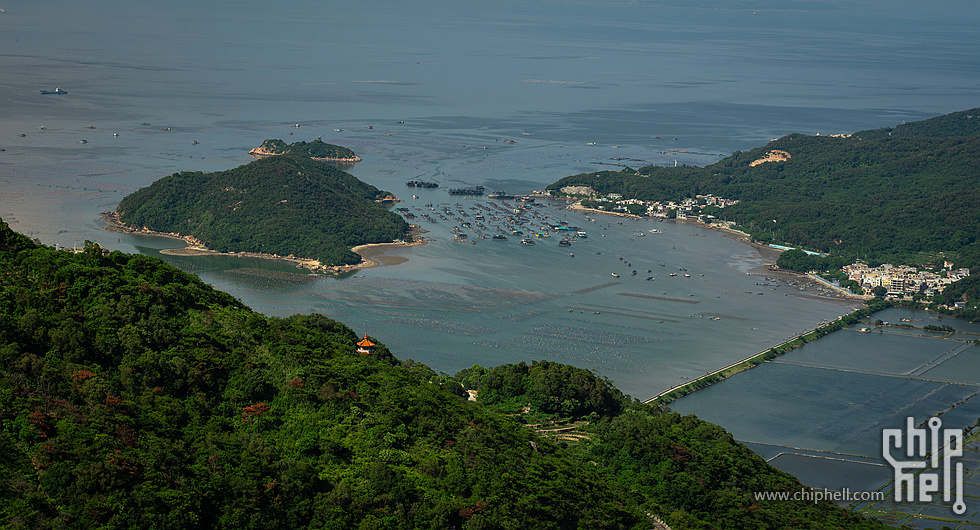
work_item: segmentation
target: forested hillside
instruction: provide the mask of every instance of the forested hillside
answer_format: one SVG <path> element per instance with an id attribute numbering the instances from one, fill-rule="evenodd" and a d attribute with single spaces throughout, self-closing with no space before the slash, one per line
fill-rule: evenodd
<path id="1" fill-rule="evenodd" d="M 789 135 L 747 152 L 738 152 L 709 167 L 644 167 L 637 171 L 601 172 L 567 177 L 548 187 L 554 191 L 566 186 L 590 186 L 601 193 L 620 193 L 626 198 L 665 201 L 707 194 L 742 201 L 737 205 L 711 212 L 722 219 L 734 221 L 761 242 L 774 241 L 851 258 L 914 264 L 924 261 L 934 263 L 941 251 L 965 268 L 980 264 L 980 180 L 980 108 L 898 126 L 898 128 L 859 132 L 848 137 Z M 784 160 L 759 162 L 775 151 L 786 155 Z"/>
<path id="2" fill-rule="evenodd" d="M 358 161 L 362 160 L 351 149 L 337 145 L 325 143 L 318 139 L 311 142 L 301 141 L 289 144 L 279 139 L 267 139 L 257 148 L 249 152 L 255 156 L 265 156 L 287 154 L 295 154 L 313 158 L 338 161 Z"/>
<path id="3" fill-rule="evenodd" d="M 460 384 L 418 363 L 399 361 L 381 344 L 369 355 L 354 351 L 359 336 L 342 324 L 318 315 L 271 318 L 252 312 L 235 299 L 158 260 L 103 250 L 91 243 L 79 255 L 38 245 L 0 225 L 0 525 L 12 528 L 339 528 L 652 528 L 650 513 L 668 520 L 673 528 L 875 528 L 879 526 L 827 503 L 754 502 L 749 493 L 754 488 L 796 491 L 800 485 L 740 446 L 718 426 L 639 405 L 588 372 L 550 362 L 472 371 L 459 377 L 487 396 L 488 406 L 468 401 Z M 536 414 L 571 414 L 588 422 L 594 441 L 570 448 L 492 409 L 528 399 Z"/>
<path id="4" fill-rule="evenodd" d="M 258 160 L 231 170 L 211 173 L 184 172 L 165 177 L 123 199 L 117 208 L 121 221 L 129 226 L 160 232 L 194 236 L 212 250 L 227 252 L 257 252 L 321 260 L 324 265 L 357 264 L 361 258 L 349 249 L 361 244 L 390 242 L 408 237 L 409 225 L 400 217 L 375 201 L 388 194 L 327 163 L 292 153 Z"/>

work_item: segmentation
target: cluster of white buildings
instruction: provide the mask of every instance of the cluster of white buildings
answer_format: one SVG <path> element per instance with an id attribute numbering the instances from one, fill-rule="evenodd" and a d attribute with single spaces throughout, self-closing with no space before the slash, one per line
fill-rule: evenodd
<path id="1" fill-rule="evenodd" d="M 676 216 L 680 219 L 702 217 L 701 210 L 707 206 L 716 206 L 720 208 L 737 204 L 739 200 L 727 199 L 710 195 L 698 195 L 694 198 L 686 198 L 679 202 L 671 201 L 644 201 L 636 199 L 623 199 L 622 195 L 613 192 L 601 198 L 591 187 L 583 186 L 570 186 L 560 189 L 562 193 L 569 195 L 585 195 L 601 203 L 613 203 L 612 211 L 628 212 L 628 205 L 641 205 L 646 207 L 646 215 L 665 218 L 671 210 L 676 210 Z"/>
<path id="2" fill-rule="evenodd" d="M 911 294 L 920 293 L 926 296 L 933 296 L 943 291 L 947 285 L 969 276 L 970 272 L 968 268 L 953 269 L 953 263 L 945 262 L 946 268 L 940 273 L 925 271 L 920 271 L 915 267 L 886 264 L 873 268 L 863 263 L 857 263 L 845 266 L 843 270 L 849 279 L 858 282 L 862 288 L 869 291 L 877 287 L 884 287 L 889 295 Z"/>
<path id="3" fill-rule="evenodd" d="M 736 204 L 738 204 L 739 200 L 727 199 L 710 195 L 698 195 L 694 198 L 687 198 L 679 202 L 669 201 L 658 201 L 646 202 L 648 215 L 655 216 L 665 216 L 672 210 L 676 210 L 677 218 L 700 218 L 702 209 L 708 206 L 715 206 L 722 208 Z"/>

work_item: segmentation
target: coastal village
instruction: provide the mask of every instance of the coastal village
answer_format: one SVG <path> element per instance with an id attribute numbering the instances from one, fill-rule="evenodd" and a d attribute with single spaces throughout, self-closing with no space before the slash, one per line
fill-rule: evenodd
<path id="1" fill-rule="evenodd" d="M 878 287 L 885 288 L 886 296 L 899 298 L 905 296 L 910 296 L 918 293 L 930 298 L 940 293 L 949 285 L 970 275 L 970 270 L 966 268 L 953 269 L 953 263 L 946 261 L 942 273 L 920 271 L 915 267 L 884 264 L 877 267 L 870 267 L 862 262 L 844 266 L 843 271 L 849 279 L 858 282 L 863 289 L 870 291 Z M 960 302 L 961 305 L 965 308 L 965 302 Z"/>
<path id="2" fill-rule="evenodd" d="M 969 268 L 954 268 L 954 263 L 945 260 L 942 270 L 938 272 L 926 271 L 912 266 L 885 264 L 875 267 L 860 262 L 845 266 L 841 271 L 852 281 L 856 281 L 865 292 L 869 293 L 879 287 L 885 288 L 884 296 L 888 298 L 901 298 L 918 294 L 929 298 L 941 293 L 949 285 L 970 275 Z M 718 220 L 714 215 L 706 215 L 701 211 L 708 206 L 724 208 L 740 201 L 707 195 L 699 195 L 679 201 L 643 201 L 635 199 L 626 199 L 615 193 L 599 196 L 595 190 L 586 186 L 567 186 L 560 189 L 561 194 L 577 197 L 586 196 L 599 203 L 603 210 L 614 213 L 627 214 L 631 212 L 644 212 L 646 216 L 664 218 L 668 217 L 710 223 L 723 228 L 733 229 L 734 222 Z M 777 245 L 769 245 L 780 250 L 790 250 L 793 248 Z M 965 302 L 958 302 L 952 309 L 965 307 Z M 821 254 L 805 250 L 809 254 Z"/>
<path id="3" fill-rule="evenodd" d="M 567 186 L 560 189 L 561 194 L 576 197 L 581 196 L 590 197 L 601 205 L 603 210 L 622 213 L 632 213 L 641 212 L 648 216 L 657 217 L 675 217 L 681 219 L 695 219 L 703 221 L 716 221 L 716 216 L 702 214 L 701 210 L 708 206 L 715 206 L 719 208 L 738 204 L 738 200 L 729 199 L 707 195 L 698 195 L 694 198 L 686 198 L 679 202 L 671 201 L 644 201 L 637 199 L 624 199 L 621 194 L 611 193 L 600 197 L 593 188 L 585 186 Z"/>

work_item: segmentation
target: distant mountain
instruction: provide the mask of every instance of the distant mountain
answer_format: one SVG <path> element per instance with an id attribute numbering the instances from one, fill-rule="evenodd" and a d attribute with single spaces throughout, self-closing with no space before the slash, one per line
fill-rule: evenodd
<path id="1" fill-rule="evenodd" d="M 847 136 L 809 136 L 794 133 L 747 152 L 738 152 L 708 167 L 643 167 L 638 170 L 608 171 L 566 177 L 548 187 L 556 192 L 566 186 L 589 186 L 602 193 L 618 193 L 626 197 L 647 200 L 675 200 L 709 194 L 742 202 L 711 213 L 736 223 L 759 241 L 777 241 L 850 258 L 915 263 L 941 260 L 940 252 L 965 267 L 980 265 L 980 151 L 980 108 Z"/>
<path id="2" fill-rule="evenodd" d="M 361 338 L 345 325 L 316 314 L 277 318 L 255 313 L 230 296 L 155 258 L 106 251 L 91 243 L 79 255 L 35 244 L 0 222 L 0 526 L 7 528 L 151 528 L 218 529 L 389 528 L 652 529 L 656 515 L 676 530 L 702 528 L 878 529 L 882 524 L 825 502 L 756 499 L 755 492 L 793 495 L 804 488 L 795 478 L 774 468 L 714 424 L 635 402 L 590 372 L 548 361 L 467 371 L 466 385 L 479 391 L 480 403 L 469 401 L 458 382 L 419 363 L 398 360 L 377 340 L 370 354 L 356 351 Z M 550 420 L 538 426 L 524 424 L 526 415 L 496 413 L 499 408 L 524 408 L 535 417 L 572 419 L 571 428 L 557 428 Z"/>
<path id="3" fill-rule="evenodd" d="M 258 160 L 231 170 L 211 173 L 184 172 L 165 177 L 123 199 L 116 209 L 120 220 L 128 226 L 160 232 L 193 236 L 212 250 L 226 252 L 256 252 L 321 260 L 324 265 L 354 264 L 361 260 L 350 248 L 361 244 L 390 242 L 408 237 L 409 226 L 401 217 L 375 202 L 389 195 L 328 163 L 315 161 L 304 155 L 284 154 Z"/>
<path id="4" fill-rule="evenodd" d="M 257 148 L 250 150 L 249 154 L 255 157 L 262 157 L 286 154 L 296 154 L 306 156 L 321 161 L 330 161 L 356 163 L 362 160 L 351 149 L 337 145 L 325 143 L 318 139 L 308 143 L 304 141 L 287 144 L 283 141 L 278 139 L 267 139 Z"/>

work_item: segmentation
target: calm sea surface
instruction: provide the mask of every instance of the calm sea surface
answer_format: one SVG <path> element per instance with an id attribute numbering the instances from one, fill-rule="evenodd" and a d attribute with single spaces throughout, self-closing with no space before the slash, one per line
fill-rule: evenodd
<path id="1" fill-rule="evenodd" d="M 706 164 L 788 133 L 848 133 L 975 107 L 980 99 L 980 9 L 975 2 L 847 1 L 707 1 L 694 8 L 681 1 L 428 2 L 187 2 L 8 2 L 0 16 L 0 217 L 13 228 L 49 244 L 71 246 L 89 239 L 126 252 L 156 253 L 175 244 L 170 240 L 107 233 L 97 217 L 129 193 L 177 170 L 225 170 L 251 161 L 246 152 L 266 138 L 325 141 L 351 147 L 365 160 L 348 170 L 358 178 L 399 195 L 416 214 L 447 202 L 455 213 L 497 208 L 487 200 L 451 198 L 444 188 L 477 184 L 514 193 L 528 192 L 568 175 L 624 166 Z M 525 247 L 512 234 L 507 241 L 451 242 L 450 222 L 421 223 L 431 243 L 387 253 L 408 262 L 360 271 L 347 278 L 297 282 L 281 264 L 225 258 L 166 258 L 269 315 L 320 312 L 384 341 L 400 358 L 413 358 L 450 373 L 471 365 L 550 359 L 595 369 L 634 397 L 643 398 L 763 349 L 847 311 L 854 305 L 820 297 L 779 280 L 767 283 L 761 268 L 775 256 L 691 225 L 584 216 L 551 203 L 538 214 L 583 227 L 589 237 L 560 248 L 554 236 Z M 829 450 L 871 443 L 823 429 L 787 438 L 767 424 L 680 401 L 677 405 L 731 428 L 741 439 Z M 798 371 L 818 395 L 840 378 L 806 379 L 816 369 L 800 363 L 780 368 Z M 440 190 L 409 190 L 403 182 L 416 178 L 440 182 Z M 40 96 L 56 86 L 70 94 Z M 741 389 L 725 403 L 742 401 Z"/>

